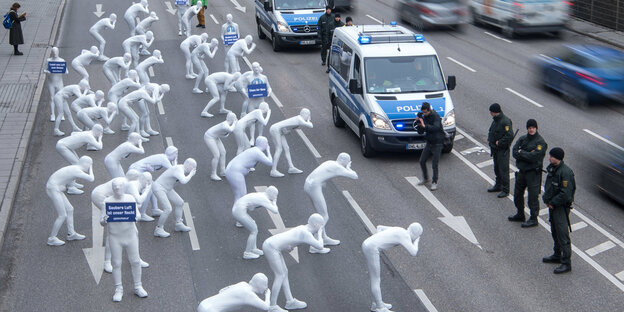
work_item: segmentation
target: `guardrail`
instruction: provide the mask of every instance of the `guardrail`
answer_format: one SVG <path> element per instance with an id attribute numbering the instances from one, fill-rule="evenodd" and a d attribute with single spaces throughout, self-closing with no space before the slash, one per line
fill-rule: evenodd
<path id="1" fill-rule="evenodd" d="M 624 31 L 624 0 L 577 0 L 573 2 L 574 6 L 573 12 L 574 16 L 584 20 L 613 29 L 620 31 Z"/>

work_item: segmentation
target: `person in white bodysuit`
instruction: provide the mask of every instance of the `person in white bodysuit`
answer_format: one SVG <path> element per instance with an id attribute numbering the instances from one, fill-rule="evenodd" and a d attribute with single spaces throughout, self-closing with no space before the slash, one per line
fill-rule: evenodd
<path id="1" fill-rule="evenodd" d="M 105 156 L 104 162 L 108 172 L 112 178 L 122 177 L 125 175 L 122 167 L 120 162 L 122 158 L 126 158 L 132 154 L 139 154 L 141 155 L 145 153 L 142 143 L 141 136 L 135 132 L 131 132 L 128 137 L 127 141 L 122 143 L 111 152 Z"/>
<path id="2" fill-rule="evenodd" d="M 204 82 L 206 86 L 206 91 L 209 92 L 212 98 L 201 112 L 201 117 L 213 117 L 213 114 L 208 113 L 208 111 L 216 102 L 220 101 L 220 109 L 219 113 L 226 114 L 230 111 L 225 109 L 225 104 L 226 96 L 228 91 L 235 91 L 234 84 L 240 76 L 240 73 L 231 74 L 226 72 L 217 72 L 206 76 Z"/>
<path id="3" fill-rule="evenodd" d="M 149 68 L 156 64 L 163 64 L 164 62 L 160 50 L 154 50 L 153 55 L 140 62 L 135 68 L 138 74 L 139 78 L 139 82 L 143 85 L 150 83 L 150 80 L 148 72 Z"/>
<path id="4" fill-rule="evenodd" d="M 225 176 L 234 194 L 234 203 L 241 197 L 247 194 L 247 190 L 245 176 L 260 162 L 268 166 L 272 166 L 272 158 L 268 141 L 265 137 L 260 136 L 256 140 L 255 147 L 246 150 L 235 157 L 228 163 L 225 172 Z"/>
<path id="5" fill-rule="evenodd" d="M 207 42 L 209 38 L 208 33 L 203 33 L 200 35 L 193 35 L 189 36 L 180 43 L 180 49 L 182 50 L 185 60 L 186 76 L 185 74 L 186 79 L 194 79 L 198 76 L 193 71 L 192 57 L 191 59 L 192 50 L 201 44 Z"/>
<path id="6" fill-rule="evenodd" d="M 242 258 L 247 260 L 256 259 L 263 255 L 263 251 L 257 248 L 257 240 L 258 228 L 256 223 L 247 212 L 252 211 L 260 207 L 265 208 L 275 215 L 279 213 L 276 201 L 277 201 L 278 189 L 274 186 L 270 186 L 263 192 L 256 192 L 247 194 L 238 199 L 234 204 L 232 210 L 232 214 L 237 222 L 237 226 L 246 228 L 250 233 L 246 243 L 246 247 Z"/>
<path id="7" fill-rule="evenodd" d="M 352 179 L 358 179 L 357 173 L 351 169 L 351 159 L 349 154 L 345 153 L 340 153 L 338 156 L 336 161 L 327 161 L 321 164 L 309 174 L 304 183 L 304 191 L 312 201 L 316 211 L 323 216 L 326 225 L 329 219 L 326 202 L 323 193 L 323 189 L 327 181 L 337 177 L 346 177 Z M 329 237 L 324 230 L 324 236 L 323 238 L 326 245 L 336 245 L 340 244 L 340 241 Z M 319 251 L 311 247 L 310 251 L 312 254 Z"/>
<path id="8" fill-rule="evenodd" d="M 78 233 L 74 230 L 74 220 L 73 215 L 74 209 L 64 192 L 67 190 L 67 185 L 78 179 L 82 179 L 92 183 L 94 180 L 92 165 L 93 161 L 89 156 L 82 156 L 76 165 L 72 165 L 61 168 L 56 171 L 51 175 L 46 184 L 46 193 L 51 200 L 54 207 L 57 213 L 57 216 L 54 222 L 51 233 L 47 240 L 47 244 L 51 246 L 60 246 L 65 244 L 65 242 L 57 238 L 58 232 L 63 223 L 67 220 L 67 232 L 68 230 L 67 240 L 81 240 L 86 237 Z"/>
<path id="9" fill-rule="evenodd" d="M 247 93 L 247 89 L 249 85 L 260 84 L 266 84 L 267 88 L 267 97 L 271 95 L 272 89 L 268 80 L 267 76 L 262 74 L 263 70 L 258 62 L 253 62 L 251 66 L 251 71 L 246 73 L 240 77 L 244 79 L 239 79 L 239 83 L 241 83 L 241 87 L 244 88 L 244 97 L 245 99 L 242 106 L 241 117 L 248 113 L 248 112 L 258 108 L 259 104 L 266 101 L 266 97 L 259 97 L 249 98 Z M 259 135 L 263 135 L 260 132 Z"/>
<path id="10" fill-rule="evenodd" d="M 56 112 L 55 124 L 54 129 L 54 136 L 62 136 L 66 134 L 60 130 L 60 124 L 64 117 L 66 117 L 70 123 L 74 131 L 82 131 L 76 124 L 73 119 L 71 111 L 68 103 L 68 99 L 73 96 L 77 97 L 88 94 L 89 90 L 89 85 L 87 81 L 81 80 L 78 85 L 69 85 L 65 86 L 58 91 L 54 96 L 54 100 Z"/>
<path id="11" fill-rule="evenodd" d="M 182 36 L 183 32 L 183 24 L 184 26 L 184 32 L 189 31 L 191 30 L 185 27 L 191 25 L 184 25 L 183 18 L 184 14 L 189 8 L 190 4 L 190 0 L 176 0 L 175 3 L 177 8 L 176 15 L 177 13 L 178 27 L 178 36 Z M 185 2 L 182 5 L 181 2 Z"/>
<path id="12" fill-rule="evenodd" d="M 226 23 L 223 24 L 221 28 L 221 38 L 224 44 L 225 44 L 225 35 L 236 35 L 237 38 L 241 38 L 240 37 L 239 27 L 238 24 L 233 22 L 233 17 L 229 12 L 226 16 Z M 229 46 L 226 47 L 226 53 L 228 49 L 229 51 Z"/>
<path id="13" fill-rule="evenodd" d="M 50 106 L 51 112 L 50 117 L 50 121 L 55 122 L 55 106 L 54 95 L 64 87 L 63 78 L 63 74 L 59 73 L 51 73 L 48 69 L 48 62 L 65 62 L 65 60 L 59 57 L 59 52 L 58 47 L 52 47 L 51 52 L 51 57 L 47 59 L 43 72 L 47 74 L 47 85 L 50 98 Z M 64 74 L 68 74 L 68 68 L 66 65 Z"/>
<path id="14" fill-rule="evenodd" d="M 104 74 L 111 84 L 111 86 L 114 85 L 120 81 L 122 76 L 122 69 L 123 71 L 123 78 L 127 77 L 129 68 L 132 62 L 132 57 L 130 53 L 124 53 L 123 56 L 114 57 L 109 59 L 103 64 L 102 69 Z"/>
<path id="15" fill-rule="evenodd" d="M 70 108 L 76 113 L 83 108 L 90 107 L 100 107 L 105 99 L 105 95 L 103 91 L 98 90 L 94 93 L 82 94 L 77 98 L 70 104 Z"/>
<path id="16" fill-rule="evenodd" d="M 249 54 L 255 49 L 256 45 L 253 41 L 253 37 L 250 35 L 248 35 L 244 38 L 240 39 L 235 42 L 227 52 L 225 62 L 225 71 L 231 73 L 240 72 L 240 67 L 237 59 L 245 54 Z"/>
<path id="17" fill-rule="evenodd" d="M 192 91 L 194 93 L 204 93 L 199 87 L 200 83 L 208 76 L 209 72 L 208 68 L 205 63 L 204 58 L 206 56 L 213 58 L 218 48 L 218 40 L 215 38 L 213 38 L 210 43 L 203 43 L 199 45 L 194 49 L 191 54 L 191 59 L 194 66 L 198 69 L 198 73 L 196 79 L 195 85 Z"/>
<path id="18" fill-rule="evenodd" d="M 131 268 L 134 285 L 134 292 L 139 298 L 144 298 L 149 295 L 142 286 L 141 275 L 142 275 L 141 260 L 139 254 L 139 241 L 138 230 L 136 227 L 136 221 L 132 222 L 107 222 L 108 218 L 106 213 L 106 209 L 103 209 L 100 219 L 100 224 L 107 225 L 109 242 L 111 253 L 113 279 L 115 286 L 115 291 L 112 298 L 114 302 L 121 302 L 123 295 L 123 290 L 121 274 L 121 268 L 123 251 L 126 251 Z M 106 198 L 105 203 L 136 203 L 134 197 L 124 192 L 125 184 L 125 178 L 115 178 L 112 182 L 112 187 L 114 195 Z"/>
<path id="19" fill-rule="evenodd" d="M 136 67 L 140 59 L 139 52 L 139 48 L 146 49 L 151 46 L 154 40 L 154 36 L 152 31 L 148 31 L 143 35 L 135 35 L 126 39 L 122 42 L 122 46 L 124 50 L 124 53 L 130 53 L 132 57 L 133 66 Z"/>
<path id="20" fill-rule="evenodd" d="M 104 61 L 110 59 L 104 55 L 104 51 L 106 43 L 106 41 L 100 33 L 100 32 L 106 28 L 113 30 L 115 29 L 117 18 L 116 14 L 112 13 L 109 17 L 98 20 L 94 25 L 90 27 L 89 32 L 100 44 L 99 50 L 100 54 L 97 60 Z"/>
<path id="21" fill-rule="evenodd" d="M 250 138 L 246 136 L 245 130 L 249 127 L 253 127 L 254 123 L 258 122 L 267 126 L 271 113 L 268 103 L 264 102 L 259 105 L 259 108 L 252 111 L 248 114 L 242 117 L 237 123 L 233 132 L 234 133 L 237 145 L 237 155 L 241 153 L 245 150 L 251 147 L 254 140 L 254 137 Z"/>
<path id="22" fill-rule="evenodd" d="M 139 35 L 143 35 L 147 33 L 146 32 L 150 30 L 152 25 L 154 22 L 159 20 L 159 19 L 155 12 L 152 11 L 149 16 L 142 20 L 138 23 L 135 29 L 135 34 Z M 144 55 L 150 55 L 150 53 L 144 46 L 139 54 Z"/>
<path id="23" fill-rule="evenodd" d="M 76 165 L 79 161 L 79 157 L 75 151 L 77 149 L 85 145 L 87 146 L 87 150 L 95 151 L 96 150 L 101 150 L 103 146 L 102 141 L 103 130 L 101 125 L 94 125 L 92 129 L 88 131 L 73 132 L 70 136 L 58 140 L 56 144 L 56 150 L 62 157 L 72 165 Z M 79 195 L 83 193 L 82 189 L 82 185 L 73 181 L 68 185 L 67 194 L 74 195 Z"/>
<path id="24" fill-rule="evenodd" d="M 285 308 L 289 310 L 306 308 L 308 304 L 293 297 L 291 292 L 288 274 L 288 270 L 282 252 L 285 251 L 290 251 L 295 247 L 301 244 L 307 244 L 314 248 L 323 249 L 323 241 L 322 237 L 323 227 L 323 217 L 315 213 L 310 216 L 306 225 L 300 225 L 289 230 L 272 236 L 265 240 L 262 247 L 265 257 L 275 275 L 271 290 L 270 311 L 286 311 L 277 306 L 277 300 L 283 288 L 286 299 L 286 303 Z"/>
<path id="25" fill-rule="evenodd" d="M 71 63 L 72 68 L 82 76 L 82 80 L 89 82 L 89 76 L 88 72 L 85 67 L 89 65 L 93 60 L 97 59 L 100 55 L 100 51 L 96 46 L 92 46 L 89 50 L 82 50 L 81 54 L 74 58 Z"/>
<path id="26" fill-rule="evenodd" d="M 154 181 L 153 188 L 154 195 L 157 197 L 159 205 L 163 211 L 159 218 L 158 223 L 154 231 L 154 236 L 159 237 L 168 237 L 171 235 L 163 229 L 168 217 L 172 211 L 172 203 L 175 208 L 175 213 L 176 221 L 174 230 L 180 232 L 187 232 L 192 229 L 183 223 L 183 207 L 184 201 L 174 189 L 175 183 L 187 184 L 196 173 L 197 162 L 192 158 L 187 158 L 183 165 L 176 165 L 169 168 Z"/>
<path id="27" fill-rule="evenodd" d="M 209 149 L 212 154 L 211 169 L 211 173 L 210 178 L 215 181 L 219 181 L 223 180 L 217 175 L 217 169 L 219 169 L 219 174 L 224 177 L 225 173 L 226 155 L 226 150 L 221 139 L 227 137 L 234 129 L 237 119 L 236 115 L 230 111 L 227 115 L 226 120 L 208 129 L 204 135 L 204 140 Z"/>
<path id="28" fill-rule="evenodd" d="M 419 223 L 415 222 L 406 229 L 399 227 L 390 227 L 381 225 L 377 226 L 377 232 L 362 242 L 362 250 L 366 259 L 371 282 L 371 292 L 373 297 L 373 301 L 370 310 L 378 312 L 390 312 L 392 305 L 382 302 L 381 286 L 380 284 L 381 280 L 380 273 L 381 269 L 380 264 L 380 251 L 399 245 L 405 247 L 412 256 L 417 256 L 419 241 L 423 231 L 422 227 Z"/>
<path id="29" fill-rule="evenodd" d="M 276 169 L 283 149 L 288 164 L 288 174 L 298 174 L 303 172 L 294 166 L 291 158 L 290 149 L 285 136 L 292 131 L 301 127 L 313 128 L 313 124 L 310 120 L 310 112 L 307 108 L 303 108 L 298 116 L 296 116 L 283 120 L 272 125 L 269 130 L 275 149 L 275 153 L 273 157 L 273 166 L 270 175 L 273 177 L 283 177 L 284 175 Z"/>
<path id="30" fill-rule="evenodd" d="M 151 104 L 155 104 L 162 99 L 163 94 L 158 98 L 154 98 L 149 93 L 146 86 L 139 89 L 131 92 L 126 95 L 120 99 L 117 105 L 120 112 L 129 120 L 130 124 L 128 127 L 128 132 L 134 132 L 139 133 L 139 127 L 140 119 L 137 113 L 132 109 L 130 105 L 137 102 L 141 101 L 145 101 Z M 143 141 L 149 141 L 149 139 L 143 137 Z M 120 129 L 125 130 L 123 127 Z"/>
<path id="31" fill-rule="evenodd" d="M 115 132 L 110 129 L 110 125 L 113 120 L 117 114 L 117 106 L 114 102 L 109 102 L 106 107 L 89 107 L 81 109 L 77 114 L 77 118 L 87 129 L 92 127 L 97 124 L 97 120 L 103 119 L 105 127 L 104 126 L 103 133 L 106 134 L 114 134 Z"/>
<path id="32" fill-rule="evenodd" d="M 138 107 L 140 115 L 139 120 L 139 133 L 144 137 L 155 136 L 161 134 L 151 128 L 150 115 L 149 105 L 143 100 L 138 101 Z M 155 83 L 148 83 L 145 88 L 149 91 L 151 88 L 152 98 L 157 100 L 152 104 L 160 102 L 164 96 L 164 94 L 169 92 L 170 88 L 168 84 L 159 85 Z"/>
<path id="33" fill-rule="evenodd" d="M 236 284 L 228 286 L 220 290 L 218 294 L 201 301 L 196 312 L 221 312 L 238 311 L 238 309 L 246 307 L 252 307 L 264 311 L 269 311 L 270 297 L 271 293 L 268 287 L 268 278 L 262 273 L 256 273 L 249 282 L 240 282 Z M 259 296 L 264 295 L 265 297 L 264 302 Z"/>
<path id="34" fill-rule="evenodd" d="M 130 36 L 134 36 L 136 29 L 136 19 L 141 13 L 145 14 L 149 14 L 148 4 L 148 0 L 142 0 L 138 3 L 134 3 L 126 10 L 124 14 L 124 18 L 127 23 L 130 30 Z"/>
<path id="35" fill-rule="evenodd" d="M 119 99 L 123 96 L 126 91 L 131 88 L 135 88 L 137 89 L 141 87 L 139 82 L 138 73 L 134 69 L 128 70 L 128 77 L 121 80 L 113 85 L 109 90 L 107 94 L 108 101 L 118 104 Z"/>
<path id="36" fill-rule="evenodd" d="M 203 5 L 202 1 L 201 1 L 196 4 L 196 5 L 192 6 L 184 12 L 184 13 L 182 17 L 182 22 L 184 26 L 186 32 L 185 33 L 186 36 L 189 37 L 191 36 L 191 19 L 199 13 L 203 7 Z"/>

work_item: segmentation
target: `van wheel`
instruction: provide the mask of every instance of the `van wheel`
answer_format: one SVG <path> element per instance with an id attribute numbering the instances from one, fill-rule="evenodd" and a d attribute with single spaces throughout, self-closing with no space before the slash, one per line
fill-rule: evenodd
<path id="1" fill-rule="evenodd" d="M 515 33 L 514 29 L 511 25 L 510 26 L 511 22 L 508 22 L 507 25 L 503 26 L 502 28 L 502 32 L 504 36 L 510 39 L 514 39 L 515 37 Z"/>
<path id="2" fill-rule="evenodd" d="M 362 125 L 360 128 L 360 146 L 361 152 L 364 157 L 369 158 L 374 156 L 375 152 L 370 144 L 370 140 L 366 134 L 365 129 Z"/>
<path id="3" fill-rule="evenodd" d="M 345 126 L 345 122 L 344 121 L 341 117 L 339 113 L 338 108 L 335 102 L 336 102 L 335 98 L 333 96 L 331 101 L 332 103 L 332 117 L 333 123 L 335 127 L 342 128 Z"/>
<path id="4" fill-rule="evenodd" d="M 266 39 L 266 35 L 264 33 L 261 28 L 260 23 L 258 20 L 256 20 L 257 26 L 258 35 L 259 39 Z"/>
<path id="5" fill-rule="evenodd" d="M 274 33 L 272 33 L 271 36 L 272 45 L 273 51 L 278 52 L 282 49 L 281 48 L 278 43 L 277 40 L 277 39 Z"/>
<path id="6" fill-rule="evenodd" d="M 450 153 L 452 151 L 453 147 L 453 142 L 449 143 L 451 144 L 445 145 L 443 146 L 442 153 Z"/>
<path id="7" fill-rule="evenodd" d="M 472 17 L 472 21 L 475 26 L 483 26 L 483 23 L 478 13 L 477 14 L 474 8 L 471 9 Z"/>

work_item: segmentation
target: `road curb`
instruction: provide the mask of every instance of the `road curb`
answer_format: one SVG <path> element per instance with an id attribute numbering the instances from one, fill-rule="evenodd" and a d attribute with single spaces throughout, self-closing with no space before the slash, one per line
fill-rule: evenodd
<path id="1" fill-rule="evenodd" d="M 573 32 L 589 37 L 604 43 L 617 47 L 621 49 L 624 49 L 624 44 L 620 44 L 607 39 L 601 37 L 594 34 L 577 30 L 569 26 L 566 26 L 566 29 Z"/>
<path id="2" fill-rule="evenodd" d="M 33 129 L 44 84 L 45 84 L 45 74 L 40 72 L 36 90 L 29 104 L 31 109 L 27 117 L 18 148 L 12 168 L 10 180 L 5 191 L 4 197 L 0 211 L 0 252 L 1 252 L 9 220 L 12 210 L 16 194 L 20 183 L 26 155 L 28 151 L 28 147 Z M 58 29 L 65 6 L 67 0 L 62 0 L 57 11 L 53 27 L 44 58 L 40 61 L 43 63 L 50 54 L 51 48 L 57 37 L 58 33 Z"/>

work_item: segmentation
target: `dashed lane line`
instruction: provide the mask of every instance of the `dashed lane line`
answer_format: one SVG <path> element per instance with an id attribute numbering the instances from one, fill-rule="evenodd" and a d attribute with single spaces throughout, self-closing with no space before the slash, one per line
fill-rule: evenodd
<path id="1" fill-rule="evenodd" d="M 435 307 L 431 302 L 422 289 L 415 289 L 414 291 L 423 304 L 429 312 L 436 312 L 438 311 Z"/>
<path id="2" fill-rule="evenodd" d="M 521 98 L 538 107 L 541 108 L 544 106 L 540 104 L 525 96 L 514 90 L 510 88 L 506 88 L 504 89 L 511 93 L 516 95 Z"/>
<path id="3" fill-rule="evenodd" d="M 164 108 L 162 102 L 163 101 L 158 101 L 157 104 L 158 111 L 160 115 L 164 115 L 165 113 Z"/>
<path id="4" fill-rule="evenodd" d="M 477 71 L 474 69 L 458 61 L 451 57 L 447 57 L 447 59 L 453 62 L 470 71 L 474 73 Z"/>
<path id="5" fill-rule="evenodd" d="M 210 14 L 211 19 L 215 22 L 214 23 L 218 25 L 219 23 L 218 21 L 213 14 Z"/>
<path id="6" fill-rule="evenodd" d="M 344 197 L 345 197 L 358 216 L 359 216 L 362 221 L 371 235 L 375 233 L 376 233 L 376 228 L 357 203 L 347 190 L 343 190 L 342 192 Z"/>
<path id="7" fill-rule="evenodd" d="M 317 158 L 321 158 L 321 156 L 320 154 L 313 145 L 302 130 L 300 129 L 296 129 L 297 134 L 300 136 L 304 143 L 315 157 Z"/>
<path id="8" fill-rule="evenodd" d="M 483 32 L 487 35 L 499 40 L 501 40 L 508 43 L 513 43 L 513 42 L 507 39 L 499 37 L 499 36 L 493 34 L 488 32 Z"/>
<path id="9" fill-rule="evenodd" d="M 166 137 L 165 139 L 168 147 L 171 146 L 173 146 L 173 142 L 171 137 Z"/>
<path id="10" fill-rule="evenodd" d="M 193 219 L 190 208 L 188 203 L 185 202 L 183 206 L 184 217 L 187 223 L 187 225 L 192 229 L 187 233 L 189 233 L 189 237 L 192 249 L 194 251 L 200 250 L 199 242 L 198 239 Z"/>
<path id="11" fill-rule="evenodd" d="M 608 240 L 600 244 L 585 251 L 588 255 L 593 257 L 594 256 L 598 254 L 608 250 L 616 246 L 612 241 Z"/>
<path id="12" fill-rule="evenodd" d="M 384 24 L 382 23 L 384 22 L 368 14 L 366 14 L 366 16 L 378 23 L 380 24 Z"/>

